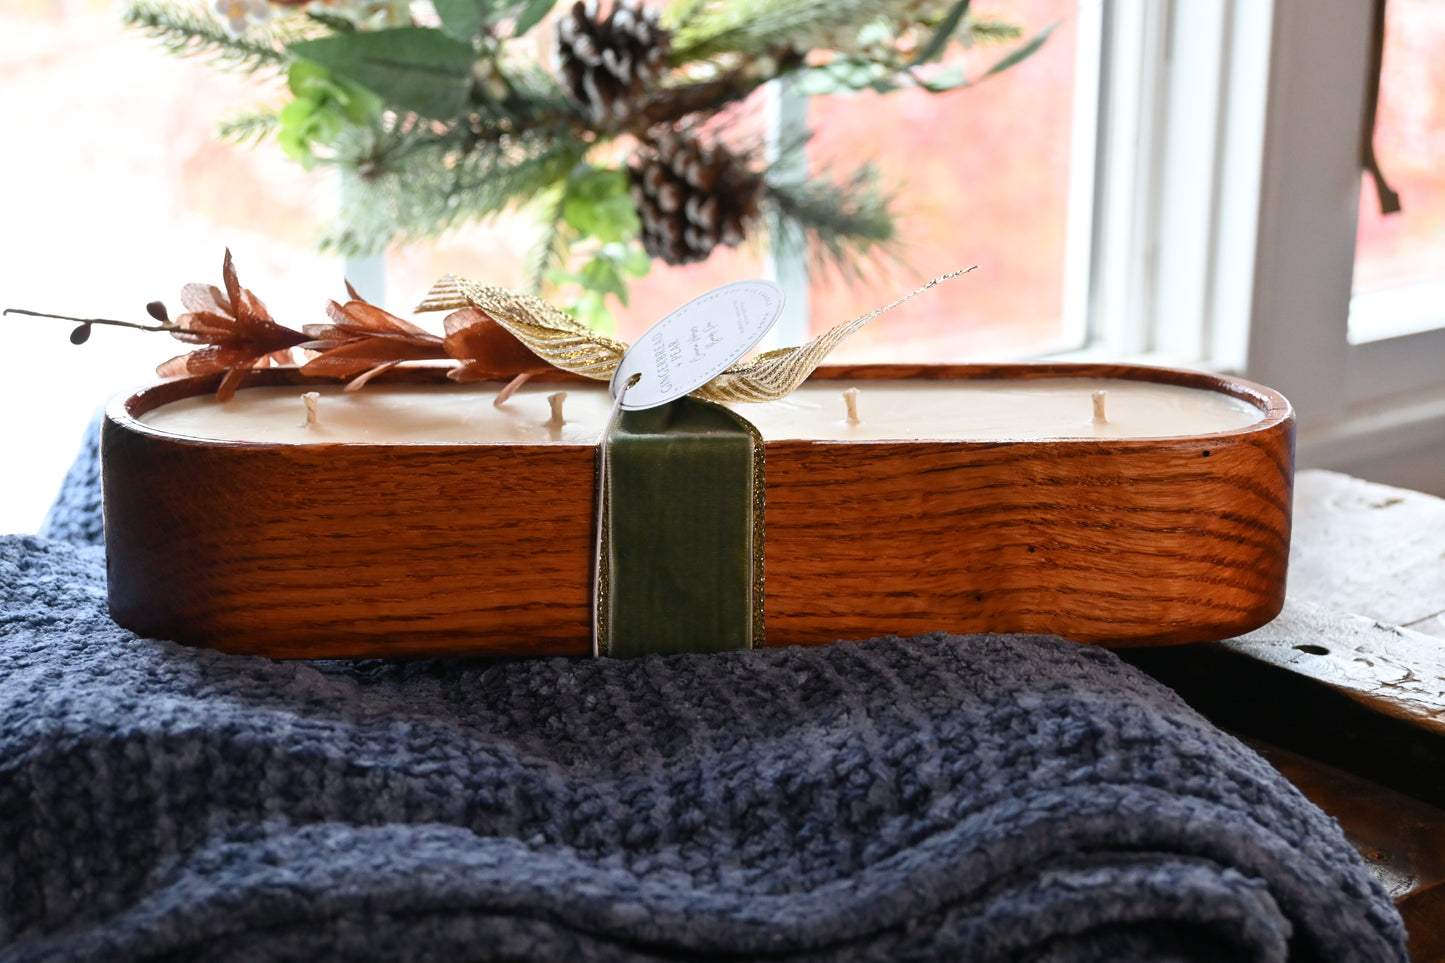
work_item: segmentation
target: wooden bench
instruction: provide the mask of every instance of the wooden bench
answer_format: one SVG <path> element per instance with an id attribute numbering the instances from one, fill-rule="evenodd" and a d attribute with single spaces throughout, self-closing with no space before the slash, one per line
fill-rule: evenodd
<path id="1" fill-rule="evenodd" d="M 1305 471 L 1297 475 L 1287 600 L 1281 615 L 1263 628 L 1231 640 L 1161 649 L 1122 650 L 1119 654 L 1164 681 L 1215 722 L 1249 742 L 1317 804 L 1334 816 L 1396 901 L 1409 929 L 1412 958 L 1419 963 L 1445 961 L 1445 500 L 1325 471 Z"/>

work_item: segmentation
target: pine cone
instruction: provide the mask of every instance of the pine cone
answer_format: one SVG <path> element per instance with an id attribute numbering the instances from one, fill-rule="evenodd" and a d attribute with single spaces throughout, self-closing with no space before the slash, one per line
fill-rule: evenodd
<path id="1" fill-rule="evenodd" d="M 687 134 L 668 133 L 639 149 L 628 168 L 632 178 L 632 197 L 642 222 L 642 239 L 647 253 L 674 266 L 705 260 L 717 245 L 737 246 L 746 236 L 749 228 L 760 212 L 764 178 L 749 168 L 744 158 L 719 145 L 708 148 Z"/>
<path id="2" fill-rule="evenodd" d="M 672 35 L 660 25 L 659 11 L 642 7 L 641 0 L 616 0 L 606 18 L 599 20 L 598 0 L 576 0 L 570 12 L 557 23 L 557 48 L 559 65 L 569 91 L 593 125 L 623 125 L 649 87 L 661 76 Z"/>

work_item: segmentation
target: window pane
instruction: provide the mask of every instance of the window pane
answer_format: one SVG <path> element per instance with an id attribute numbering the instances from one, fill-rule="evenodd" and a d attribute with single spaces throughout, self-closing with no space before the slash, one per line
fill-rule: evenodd
<path id="1" fill-rule="evenodd" d="M 1061 348 L 1065 249 L 1076 36 L 1074 0 L 1001 0 L 974 4 L 974 14 L 1016 24 L 1029 36 L 1057 21 L 1063 21 L 1037 55 L 973 88 L 935 95 L 922 91 L 815 98 L 810 105 L 812 162 L 847 169 L 870 157 L 883 169 L 884 183 L 901 185 L 896 207 L 905 214 L 900 223 L 902 266 L 880 264 L 864 285 L 848 285 L 831 276 L 815 279 L 811 292 L 811 330 L 816 333 L 889 301 L 931 277 L 977 263 L 978 271 L 885 314 L 845 342 L 832 356 L 839 361 L 965 361 L 1014 356 Z M 977 76 L 1006 49 L 985 44 L 967 53 L 970 75 Z"/>
<path id="2" fill-rule="evenodd" d="M 830 357 L 835 360 L 975 360 L 985 357 L 1010 357 L 1063 348 L 1061 319 L 1073 99 L 1076 0 L 996 0 L 975 5 L 980 16 L 1016 24 L 1029 36 L 1057 21 L 1064 21 L 1037 55 L 974 88 L 936 96 L 919 91 L 813 98 L 809 104 L 810 156 L 816 169 L 830 163 L 840 176 L 870 158 L 882 168 L 884 187 L 898 187 L 902 264 L 870 264 L 867 284 L 846 284 L 830 273 L 815 277 L 811 292 L 810 333 L 815 334 L 890 301 L 929 278 L 976 263 L 978 272 L 890 312 L 853 336 Z M 520 218 L 504 238 L 486 229 L 468 229 L 437 245 L 422 246 L 388 255 L 388 280 L 394 298 L 445 273 L 482 273 L 498 284 L 522 286 L 525 253 L 536 234 Z M 721 283 L 769 274 L 761 244 L 751 243 L 734 250 L 719 248 L 705 263 L 674 269 L 656 261 L 648 277 L 632 285 L 630 306 L 617 310 L 618 335 L 630 342 L 670 310 Z M 765 136 L 761 95 L 728 116 L 727 140 L 740 148 L 761 146 Z M 970 75 L 978 75 L 1011 48 L 987 44 L 967 54 Z"/>
<path id="3" fill-rule="evenodd" d="M 1401 196 L 1402 212 L 1382 216 L 1373 180 L 1366 175 L 1362 191 L 1354 279 L 1357 294 L 1389 286 L 1445 279 L 1445 162 L 1445 56 L 1445 5 L 1435 0 L 1390 0 L 1387 6 L 1386 42 L 1375 133 L 1376 156 L 1389 184 Z"/>
<path id="4" fill-rule="evenodd" d="M 810 155 L 818 167 L 831 160 L 844 173 L 871 156 L 883 169 L 885 186 L 899 186 L 903 266 L 881 265 L 869 272 L 870 283 L 851 286 L 825 274 L 813 284 L 810 332 L 816 333 L 894 299 L 928 278 L 977 262 L 981 270 L 934 296 L 903 306 L 857 334 L 833 355 L 837 360 L 894 358 L 932 360 L 1011 356 L 1059 348 L 1072 106 L 1076 0 L 994 0 L 992 6 L 977 4 L 981 16 L 1016 24 L 1029 36 L 1056 21 L 1064 21 L 1038 55 L 973 89 L 938 96 L 916 92 L 812 99 Z M 499 232 L 489 227 L 466 228 L 433 245 L 419 245 L 387 255 L 388 291 L 394 308 L 446 272 L 474 276 L 512 287 L 525 286 L 526 256 L 537 230 L 520 216 Z M 755 239 L 737 249 L 719 248 L 705 263 L 675 268 L 655 261 L 648 276 L 632 284 L 630 304 L 615 308 L 618 337 L 631 342 L 670 310 L 722 283 L 769 275 L 762 240 Z M 726 118 L 726 140 L 740 149 L 760 148 L 765 138 L 763 96 L 757 95 Z M 1005 54 L 1009 47 L 986 45 L 966 58 L 974 76 Z"/>
<path id="5" fill-rule="evenodd" d="M 332 186 L 288 161 L 271 142 L 253 151 L 217 142 L 216 120 L 266 97 L 268 89 L 254 78 L 222 75 L 200 64 L 168 57 L 142 35 L 121 26 L 114 4 L 102 0 L 32 1 L 0 4 L 0 110 L 10 131 L 0 161 L 0 306 L 144 321 L 146 302 L 159 298 L 178 314 L 181 285 L 195 280 L 219 284 L 223 251 L 232 248 L 242 283 L 252 288 L 278 318 L 293 325 L 322 320 L 325 299 L 341 294 L 338 264 L 313 252 L 313 231 L 332 200 Z M 7 450 L 25 452 L 24 470 L 7 471 L 0 487 L 0 532 L 34 531 L 55 492 L 90 416 L 111 394 L 153 379 L 155 366 L 185 348 L 168 336 L 96 328 L 88 344 L 72 347 L 66 324 L 11 316 L 3 319 L 6 344 L 0 407 L 25 416 L 6 418 L 2 437 Z"/>

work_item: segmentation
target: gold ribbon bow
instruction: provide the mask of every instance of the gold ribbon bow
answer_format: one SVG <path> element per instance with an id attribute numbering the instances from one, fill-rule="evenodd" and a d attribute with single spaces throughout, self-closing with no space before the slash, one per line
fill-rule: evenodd
<path id="1" fill-rule="evenodd" d="M 597 334 L 561 310 L 536 297 L 448 275 L 436 284 L 417 308 L 416 312 L 449 311 L 471 306 L 482 310 L 541 358 L 558 368 L 597 380 L 609 381 L 629 346 L 619 341 Z M 804 382 L 837 345 L 872 319 L 944 281 L 975 270 L 971 267 L 944 274 L 893 302 L 833 328 L 800 346 L 765 351 L 746 363 L 735 364 L 692 393 L 694 397 L 716 402 L 769 402 L 784 398 Z"/>

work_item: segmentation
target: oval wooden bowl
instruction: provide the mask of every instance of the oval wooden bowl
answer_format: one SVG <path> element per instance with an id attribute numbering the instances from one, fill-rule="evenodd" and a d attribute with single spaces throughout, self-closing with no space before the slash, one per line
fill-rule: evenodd
<path id="1" fill-rule="evenodd" d="M 1283 603 L 1290 530 L 1294 415 L 1281 394 L 1240 379 L 1135 365 L 826 366 L 813 376 L 823 380 L 1121 378 L 1216 390 L 1256 405 L 1262 418 L 1247 428 L 1192 437 L 1008 442 L 769 442 L 766 447 L 765 645 L 778 646 L 931 631 L 1048 633 L 1113 647 L 1193 642 L 1242 635 L 1275 617 Z M 216 389 L 216 376 L 162 382 L 111 403 L 103 426 L 102 455 L 110 608 L 115 621 L 142 634 L 271 657 L 320 658 L 431 655 L 580 655 L 590 652 L 595 447 L 587 445 L 277 445 L 187 439 L 148 427 L 136 419 L 158 405 Z M 330 383 L 281 367 L 252 372 L 248 385 Z M 391 380 L 445 384 L 444 368 L 390 371 Z"/>

